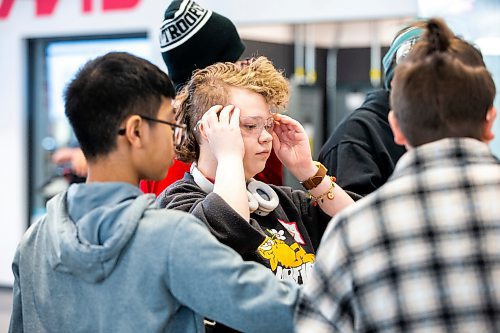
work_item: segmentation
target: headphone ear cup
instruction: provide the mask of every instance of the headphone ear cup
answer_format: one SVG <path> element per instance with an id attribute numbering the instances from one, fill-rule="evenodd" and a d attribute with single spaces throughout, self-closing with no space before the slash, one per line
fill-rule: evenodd
<path id="1" fill-rule="evenodd" d="M 279 204 L 279 198 L 275 191 L 268 185 L 262 182 L 251 179 L 247 185 L 247 189 L 256 200 L 258 203 L 258 208 L 256 211 L 257 214 L 264 216 L 274 210 Z M 259 191 L 265 194 L 264 195 L 260 194 Z"/>
<path id="2" fill-rule="evenodd" d="M 250 213 L 252 213 L 256 211 L 259 207 L 259 203 L 258 202 L 252 193 L 250 193 L 247 189 L 247 194 L 249 207 Z"/>
<path id="3" fill-rule="evenodd" d="M 262 216 L 266 216 L 278 206 L 279 202 L 279 198 L 275 191 L 268 185 L 262 182 L 251 179 L 250 180 L 247 185 L 247 195 L 250 213 L 255 213 Z M 190 172 L 196 184 L 207 194 L 213 191 L 214 186 L 198 169 L 195 162 L 190 167 Z M 259 194 L 260 190 L 263 194 Z"/>

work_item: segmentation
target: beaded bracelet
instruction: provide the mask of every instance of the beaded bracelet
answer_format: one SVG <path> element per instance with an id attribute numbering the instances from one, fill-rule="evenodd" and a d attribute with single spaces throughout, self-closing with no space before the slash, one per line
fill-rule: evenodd
<path id="1" fill-rule="evenodd" d="M 314 196 L 309 191 L 307 194 L 308 198 L 312 200 L 312 204 L 314 207 L 318 205 L 318 202 L 320 199 L 322 204 L 324 201 L 324 199 L 325 195 L 328 200 L 333 200 L 334 198 L 334 189 L 335 185 L 336 177 L 332 176 L 329 176 L 331 183 L 330 187 L 327 192 L 324 193 L 318 196 Z"/>

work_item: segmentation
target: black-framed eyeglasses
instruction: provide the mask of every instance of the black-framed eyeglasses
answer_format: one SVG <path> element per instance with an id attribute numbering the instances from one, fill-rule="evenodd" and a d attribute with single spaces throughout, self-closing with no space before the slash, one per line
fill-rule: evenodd
<path id="1" fill-rule="evenodd" d="M 173 135 L 174 143 L 177 146 L 181 144 L 184 140 L 186 135 L 186 131 L 185 130 L 187 126 L 184 124 L 178 124 L 159 119 L 157 119 L 142 115 L 138 115 L 144 120 L 163 124 L 168 125 L 171 127 Z M 118 135 L 124 135 L 126 131 L 124 128 L 122 128 L 118 130 Z"/>

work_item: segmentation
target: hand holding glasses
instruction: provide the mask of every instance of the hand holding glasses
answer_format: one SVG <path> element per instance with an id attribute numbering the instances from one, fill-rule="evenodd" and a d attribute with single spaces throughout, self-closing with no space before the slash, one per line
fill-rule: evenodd
<path id="1" fill-rule="evenodd" d="M 309 139 L 302 125 L 297 121 L 287 116 L 277 114 L 279 115 L 275 115 L 275 124 L 273 136 L 273 148 L 277 156 L 286 168 L 299 179 L 300 171 L 302 169 L 309 166 L 312 162 L 311 148 Z"/>

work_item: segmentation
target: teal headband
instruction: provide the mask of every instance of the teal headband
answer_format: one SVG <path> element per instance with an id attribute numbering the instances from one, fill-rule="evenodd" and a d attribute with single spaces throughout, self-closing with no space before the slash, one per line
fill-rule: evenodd
<path id="1" fill-rule="evenodd" d="M 390 83 L 393 77 L 396 62 L 395 60 L 397 53 L 401 46 L 408 43 L 414 43 L 418 39 L 419 39 L 424 32 L 424 29 L 417 27 L 409 27 L 406 31 L 402 32 L 399 36 L 395 38 L 386 54 L 383 58 L 382 62 L 384 70 L 384 85 L 387 90 L 390 90 Z"/>

